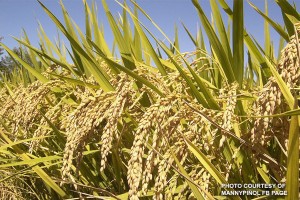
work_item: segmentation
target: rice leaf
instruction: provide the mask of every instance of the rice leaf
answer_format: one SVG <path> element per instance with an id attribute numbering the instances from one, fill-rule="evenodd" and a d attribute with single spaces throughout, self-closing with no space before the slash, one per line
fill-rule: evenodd
<path id="1" fill-rule="evenodd" d="M 162 64 L 154 49 L 149 40 L 143 31 L 138 22 L 136 16 L 134 18 L 131 12 L 130 13 L 131 16 L 136 29 L 141 39 L 142 43 L 146 48 L 147 49 L 149 54 L 152 58 L 153 60 L 160 72 L 163 76 L 167 75 L 167 73 Z M 127 6 L 123 8 L 129 11 Z"/>
<path id="2" fill-rule="evenodd" d="M 102 0 L 102 4 L 106 13 L 106 15 L 112 31 L 114 35 L 116 42 L 120 51 L 121 56 L 125 67 L 129 68 L 131 70 L 135 69 L 134 61 L 133 60 L 132 55 L 129 44 L 130 44 L 130 41 L 126 41 L 118 27 L 118 26 L 113 17 L 111 13 L 105 0 Z"/>
<path id="3" fill-rule="evenodd" d="M 278 5 L 280 6 L 282 13 L 285 24 L 286 27 L 289 34 L 289 36 L 291 36 L 295 34 L 294 28 L 294 24 L 298 23 L 300 20 L 300 15 L 297 11 L 288 1 L 284 0 L 275 0 Z"/>
<path id="4" fill-rule="evenodd" d="M 233 9 L 233 45 L 232 43 L 233 49 L 233 68 L 234 74 L 240 86 L 243 82 L 244 72 L 244 43 L 243 34 L 244 24 L 243 19 L 244 21 L 244 16 L 243 5 L 244 1 L 236 0 L 234 0 Z"/>
<path id="5" fill-rule="evenodd" d="M 299 123 L 300 117 L 298 116 L 292 116 L 290 125 L 289 129 L 288 148 L 287 166 L 286 183 L 286 190 L 288 195 L 287 195 L 285 199 L 287 200 L 291 200 L 298 199 L 299 195 L 299 183 L 298 179 L 299 175 Z M 298 108 L 297 102 L 296 98 L 295 100 L 294 109 Z"/>
<path id="6" fill-rule="evenodd" d="M 45 157 L 33 159 L 26 160 L 18 162 L 15 162 L 3 164 L 0 165 L 0 168 L 15 167 L 15 166 L 28 165 L 35 165 L 41 163 L 52 161 L 60 159 L 62 159 L 62 157 L 58 156 L 48 156 L 46 157 Z"/>
<path id="7" fill-rule="evenodd" d="M 187 145 L 189 149 L 197 158 L 204 167 L 214 178 L 220 184 L 227 184 L 227 182 L 223 176 L 214 166 L 200 150 L 190 141 L 186 138 L 184 138 Z"/>
<path id="8" fill-rule="evenodd" d="M 7 46 L 2 43 L 0 43 L 1 46 L 16 60 L 21 63 L 24 68 L 25 68 L 33 75 L 39 80 L 43 83 L 45 83 L 49 81 L 49 80 L 45 77 L 39 72 L 24 61 L 20 58 L 19 59 L 18 55 L 8 48 Z"/>
<path id="9" fill-rule="evenodd" d="M 54 190 L 59 195 L 62 197 L 64 197 L 67 195 L 54 181 L 51 177 L 46 174 L 44 170 L 43 170 L 38 166 L 34 166 L 32 169 L 35 171 L 44 182 L 46 184 Z M 21 158 L 30 165 L 33 165 L 30 162 L 32 159 L 27 155 L 19 148 L 15 145 L 16 146 L 12 146 L 12 147 L 16 153 L 18 153 Z M 9 144 L 13 143 L 0 129 L 0 134 L 3 139 Z"/>
<path id="10" fill-rule="evenodd" d="M 203 166 L 212 176 L 220 185 L 223 184 L 228 184 L 228 183 L 225 178 L 215 167 L 201 151 L 189 140 L 185 137 L 184 138 L 184 139 L 188 147 L 188 148 L 193 154 L 200 162 Z M 233 199 L 241 199 L 237 196 L 232 196 Z"/>
<path id="11" fill-rule="evenodd" d="M 192 180 L 184 168 L 181 164 L 180 162 L 174 153 L 171 149 L 170 147 L 171 154 L 177 165 L 180 171 L 184 176 L 188 178 L 187 181 L 188 184 L 197 200 L 204 200 L 204 197 L 195 184 L 191 181 L 189 180 Z M 211 199 L 210 197 L 209 199 Z"/>
<path id="12" fill-rule="evenodd" d="M 192 81 L 187 75 L 182 68 L 174 59 L 171 52 L 166 46 L 166 45 L 161 42 L 159 42 L 160 46 L 163 48 L 164 52 L 168 55 L 170 59 L 173 63 L 179 72 L 185 80 L 191 89 L 194 95 L 198 101 L 198 102 L 202 104 L 203 106 L 208 107 L 208 104 L 205 99 L 200 93 L 194 85 Z"/>
<path id="13" fill-rule="evenodd" d="M 101 52 L 101 50 L 96 48 L 96 44 L 95 46 L 94 42 L 90 41 L 91 45 L 92 43 L 93 47 L 95 47 L 97 52 L 107 63 L 107 64 L 113 68 L 115 68 L 124 72 L 130 76 L 134 78 L 141 83 L 147 86 L 152 89 L 159 94 L 159 95 L 164 96 L 164 94 L 150 82 L 137 74 L 133 71 L 123 66 L 111 59 L 105 56 L 103 52 Z"/>
<path id="14" fill-rule="evenodd" d="M 85 51 L 76 40 L 76 39 L 73 38 L 72 33 L 70 34 L 65 28 L 61 22 L 51 13 L 49 9 L 45 7 L 45 5 L 38 0 L 39 4 L 42 6 L 45 11 L 57 26 L 68 39 L 70 42 L 73 48 L 83 57 L 87 60 L 91 61 L 91 66 L 89 69 L 94 76 L 97 81 L 104 91 L 110 91 L 114 90 L 113 86 L 110 83 L 106 78 L 101 72 L 98 68 L 95 62 L 93 62 L 93 60 Z"/>
<path id="15" fill-rule="evenodd" d="M 229 59 L 230 62 L 232 62 L 233 56 L 231 50 L 230 45 L 226 32 L 225 27 L 218 4 L 217 4 L 216 0 L 210 0 L 210 4 L 212 9 L 212 13 L 216 24 L 216 27 L 218 31 L 221 43 L 224 48 L 224 50 L 226 54 Z"/>
<path id="16" fill-rule="evenodd" d="M 267 13 L 264 13 L 257 7 L 252 3 L 249 0 L 248 2 L 256 11 L 258 13 L 265 19 L 265 21 L 269 23 L 278 33 L 279 34 L 286 40 L 284 41 L 289 41 L 289 35 L 285 32 L 284 28 L 281 27 L 280 24 L 277 23 L 270 18 L 268 17 Z M 267 2 L 266 0 L 265 2 Z"/>
<path id="17" fill-rule="evenodd" d="M 234 82 L 236 79 L 236 77 L 235 77 L 232 65 L 230 62 L 230 60 L 227 55 L 224 49 L 208 19 L 207 18 L 198 1 L 199 0 L 192 0 L 193 3 L 198 12 L 199 17 L 206 32 L 213 49 L 220 63 L 220 64 L 224 70 L 226 76 L 230 83 Z"/>

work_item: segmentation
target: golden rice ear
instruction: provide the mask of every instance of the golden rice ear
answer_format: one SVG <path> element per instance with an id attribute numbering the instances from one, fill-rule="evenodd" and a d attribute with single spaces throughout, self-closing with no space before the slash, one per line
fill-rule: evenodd
<path id="1" fill-rule="evenodd" d="M 226 101 L 225 110 L 223 116 L 223 121 L 222 128 L 229 131 L 231 130 L 233 126 L 233 122 L 236 121 L 236 117 L 234 113 L 237 101 L 237 94 L 238 84 L 236 83 L 234 83 L 229 86 L 229 87 L 225 89 L 227 93 L 228 94 L 220 94 L 220 99 L 225 99 Z M 226 139 L 227 138 L 223 135 L 222 135 L 219 143 L 219 147 L 222 147 Z M 222 90 L 223 92 L 225 91 L 223 90 Z"/>
<path id="2" fill-rule="evenodd" d="M 111 105 L 112 101 L 115 96 L 114 92 L 105 93 L 101 92 L 97 92 L 95 97 L 91 96 L 87 98 L 82 99 L 81 103 L 74 111 L 64 118 L 62 123 L 66 130 L 67 140 L 64 152 L 63 161 L 62 172 L 62 176 L 65 181 L 67 177 L 71 177 L 70 171 L 73 161 L 74 156 L 75 158 L 76 153 L 80 153 L 88 140 L 92 136 L 98 131 L 99 127 L 103 120 L 107 117 L 106 112 Z"/>
<path id="3" fill-rule="evenodd" d="M 107 161 L 107 156 L 111 150 L 112 146 L 113 146 L 112 142 L 114 139 L 117 140 L 120 138 L 120 134 L 117 132 L 119 132 L 117 128 L 119 118 L 120 118 L 125 108 L 125 104 L 130 104 L 130 100 L 134 93 L 132 89 L 132 86 L 133 82 L 128 80 L 128 76 L 125 76 L 120 79 L 117 87 L 115 100 L 107 111 L 107 122 L 105 126 L 104 127 L 101 138 L 101 153 L 100 170 L 101 172 L 105 169 Z"/>
<path id="4" fill-rule="evenodd" d="M 212 14 L 210 20 L 197 0 L 192 1 L 200 17 L 201 25 L 195 36 L 183 25 L 196 50 L 189 52 L 180 52 L 178 30 L 176 26 L 174 42 L 169 38 L 135 1 L 119 3 L 124 12 L 115 18 L 105 0 L 101 0 L 115 40 L 112 50 L 107 46 L 103 28 L 99 25 L 96 5 L 83 0 L 85 15 L 85 33 L 72 20 L 61 1 L 64 24 L 39 0 L 42 7 L 69 43 L 70 48 L 66 48 L 60 41 L 52 43 L 40 25 L 40 49 L 31 45 L 26 34 L 24 39 L 15 39 L 25 47 L 24 55 L 30 57 L 29 61 L 4 45 L 0 44 L 10 55 L 17 65 L 11 73 L 2 74 L 0 70 L 0 199 L 134 199 L 208 199 L 221 198 L 222 191 L 237 192 L 236 188 L 223 188 L 228 183 L 263 183 L 272 185 L 284 180 L 287 184 L 288 199 L 298 199 L 298 181 L 294 175 L 298 173 L 299 150 L 298 137 L 297 106 L 292 107 L 300 81 L 300 48 L 298 35 L 288 38 L 293 32 L 300 33 L 300 23 L 293 24 L 300 14 L 286 1 L 280 1 L 286 29 L 268 17 L 267 7 L 264 13 L 251 4 L 265 20 L 264 45 L 258 43 L 244 27 L 243 6 L 240 0 L 233 1 L 233 11 L 225 1 L 210 0 Z M 279 49 L 283 49 L 284 41 L 290 41 L 283 50 L 279 61 L 275 59 L 269 26 L 273 27 L 281 36 Z M 143 22 L 138 19 L 138 14 L 142 14 L 163 36 L 162 41 L 154 34 L 153 29 L 145 27 Z M 249 60 L 245 67 L 243 51 L 246 44 Z M 228 14 L 228 29 L 224 23 L 223 14 Z M 227 198 L 239 199 L 248 197 L 231 196 Z M 242 137 L 250 136 L 252 143 Z M 134 11 L 129 7 L 134 5 Z"/>
<path id="5" fill-rule="evenodd" d="M 274 77 L 270 77 L 267 83 L 264 87 L 254 105 L 254 116 L 264 116 L 266 117 L 257 118 L 254 122 L 254 126 L 251 131 L 251 138 L 253 143 L 259 143 L 264 146 L 276 135 L 278 137 L 282 139 L 282 143 L 287 138 L 288 134 L 288 117 L 282 117 L 283 123 L 276 123 L 276 126 L 272 126 L 273 124 L 273 117 L 267 117 L 267 116 L 279 113 L 285 112 L 288 108 L 283 99 L 283 96 L 278 84 Z M 277 66 L 277 69 L 281 77 L 293 94 L 297 92 L 293 89 L 300 84 L 299 58 L 297 49 L 299 45 L 297 38 L 295 35 L 290 38 L 290 41 L 282 51 L 281 54 L 281 58 Z"/>
<path id="6" fill-rule="evenodd" d="M 150 132 L 151 134 L 151 129 L 154 124 L 162 120 L 160 111 L 160 101 L 156 104 L 155 104 L 148 108 L 146 113 L 144 114 L 142 119 L 140 120 L 139 125 L 135 134 L 134 140 L 131 149 L 131 157 L 128 163 L 128 173 L 127 177 L 129 186 L 130 186 L 129 195 L 130 198 L 137 198 L 140 182 L 142 178 L 142 157 L 144 153 L 145 145 L 148 141 L 149 135 Z"/>

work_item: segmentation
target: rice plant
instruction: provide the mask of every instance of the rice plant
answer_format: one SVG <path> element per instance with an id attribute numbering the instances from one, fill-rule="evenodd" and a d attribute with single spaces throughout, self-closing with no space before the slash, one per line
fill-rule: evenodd
<path id="1" fill-rule="evenodd" d="M 285 24 L 281 26 L 268 17 L 267 11 L 261 11 L 253 3 L 248 3 L 265 19 L 265 48 L 249 35 L 243 22 L 244 1 L 234 0 L 232 9 L 224 0 L 210 0 L 214 27 L 197 0 L 191 0 L 199 15 L 201 26 L 195 36 L 182 24 L 196 49 L 191 52 L 180 52 L 178 44 L 178 33 L 172 41 L 135 1 L 130 1 L 131 9 L 126 2 L 120 4 L 124 12 L 115 19 L 105 0 L 101 0 L 118 50 L 110 49 L 104 37 L 104 30 L 99 26 L 95 2 L 91 6 L 84 0 L 83 5 L 85 12 L 85 33 L 72 21 L 63 4 L 61 4 L 64 22 L 59 21 L 42 2 L 38 2 L 70 44 L 70 49 L 52 42 L 40 26 L 40 48 L 32 46 L 25 32 L 22 39 L 15 38 L 30 57 L 30 63 L 21 58 L 4 44 L 0 44 L 16 62 L 16 68 L 9 74 L 2 74 L 0 81 L 0 188 L 1 199 L 254 199 L 299 199 L 299 122 L 298 93 L 300 70 L 299 25 L 300 15 L 293 5 L 283 0 L 275 0 L 281 10 Z M 286 196 L 241 195 L 223 196 L 222 191 L 237 192 L 237 188 L 223 188 L 224 184 L 274 184 L 285 183 L 286 188 L 273 188 L 278 192 L 288 191 Z M 276 30 L 281 37 L 282 44 L 279 56 L 275 56 L 269 33 L 269 25 Z M 163 43 L 139 19 L 138 14 L 144 15 L 166 37 Z M 232 25 L 227 30 L 220 13 L 220 8 L 225 10 Z M 248 62 L 244 68 L 244 52 L 247 47 Z M 209 44 L 204 43 L 204 34 L 209 40 Z M 67 62 L 67 53 L 73 62 Z"/>

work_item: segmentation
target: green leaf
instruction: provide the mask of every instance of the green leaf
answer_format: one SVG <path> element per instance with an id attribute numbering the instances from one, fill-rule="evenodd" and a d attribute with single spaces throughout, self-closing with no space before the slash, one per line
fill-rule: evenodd
<path id="1" fill-rule="evenodd" d="M 286 28 L 287 28 L 290 37 L 291 36 L 295 34 L 294 29 L 294 24 L 298 23 L 300 20 L 300 15 L 296 9 L 286 0 L 275 0 L 278 5 L 280 6 L 284 20 Z"/>
<path id="2" fill-rule="evenodd" d="M 46 156 L 48 157 L 43 157 L 34 159 L 24 160 L 19 162 L 15 162 L 3 164 L 0 165 L 0 168 L 15 167 L 15 166 L 28 165 L 35 165 L 41 163 L 52 161 L 60 159 L 62 159 L 62 157 L 58 156 Z"/>
<path id="3" fill-rule="evenodd" d="M 247 2 L 264 18 L 266 22 L 268 22 L 281 36 L 282 37 L 287 41 L 289 41 L 289 36 L 280 25 L 280 24 L 277 23 L 267 16 L 268 15 L 264 13 L 252 3 L 249 1 Z M 265 2 L 267 2 L 266 0 Z"/>
<path id="4" fill-rule="evenodd" d="M 193 84 L 192 81 L 187 75 L 181 67 L 174 59 L 172 56 L 173 55 L 171 51 L 162 43 L 156 39 L 153 35 L 147 28 L 143 26 L 157 43 L 160 45 L 171 60 L 177 69 L 183 77 L 187 82 L 195 96 L 198 101 L 202 103 L 205 107 L 208 107 L 208 105 L 204 98 Z M 202 89 L 205 94 L 210 94 L 204 86 L 204 85 L 201 80 L 193 71 L 189 66 L 187 62 L 185 60 L 185 62 L 187 65 L 193 76 L 196 77 L 197 80 L 196 81 L 200 88 L 201 89 Z M 128 12 L 129 12 L 135 23 L 137 29 L 139 29 L 138 19 L 126 8 Z M 207 95 L 208 99 L 209 100 L 213 107 L 217 108 L 217 104 L 216 104 L 211 96 Z M 174 45 L 175 50 L 178 51 L 176 47 Z M 119 3 L 122 7 L 123 5 Z M 182 56 L 181 57 L 184 59 Z"/>
<path id="5" fill-rule="evenodd" d="M 227 34 L 226 35 L 226 30 L 224 24 L 221 14 L 221 13 L 218 6 L 216 2 L 216 0 L 210 0 L 210 3 L 212 11 L 213 16 L 215 21 L 216 27 L 217 27 L 220 38 L 220 40 L 228 58 L 229 58 L 229 61 L 232 62 L 232 58 L 233 59 L 231 50 Z"/>
<path id="6" fill-rule="evenodd" d="M 175 37 L 174 46 L 180 53 L 179 43 L 178 32 L 178 28 L 175 24 Z M 174 53 L 177 54 L 177 51 Z"/>
<path id="7" fill-rule="evenodd" d="M 28 53 L 30 57 L 30 61 L 31 61 L 33 66 L 36 67 L 38 67 L 39 66 L 37 61 L 36 58 L 35 53 L 31 50 L 29 48 L 29 52 Z M 25 30 L 23 28 L 24 37 L 25 35 L 25 40 L 26 40 L 29 45 L 30 43 L 29 39 Z"/>
<path id="8" fill-rule="evenodd" d="M 193 154 L 200 162 L 203 166 L 212 176 L 220 185 L 223 184 L 228 184 L 228 183 L 225 178 L 215 167 L 203 153 L 189 140 L 185 137 L 184 138 L 184 139 L 188 147 L 188 148 Z M 232 199 L 241 199 L 237 196 L 232 196 Z"/>
<path id="9" fill-rule="evenodd" d="M 110 51 L 106 41 L 104 37 L 104 33 L 101 29 L 98 24 L 97 15 L 96 6 L 94 1 L 92 4 L 92 9 L 91 11 L 87 3 L 87 11 L 89 14 L 93 28 L 94 34 L 95 43 L 108 57 L 112 57 L 112 55 L 111 51 Z"/>
<path id="10" fill-rule="evenodd" d="M 98 48 L 97 48 L 95 43 L 92 41 L 90 41 L 90 42 L 96 50 L 99 56 L 101 56 L 107 63 L 110 67 L 115 68 L 124 72 L 138 81 L 143 84 L 147 86 L 153 90 L 154 91 L 161 96 L 164 96 L 164 94 L 156 87 L 150 82 L 146 79 L 145 79 L 137 74 L 133 71 L 123 66 L 111 59 L 105 56 L 103 52 Z"/>
<path id="11" fill-rule="evenodd" d="M 191 89 L 191 90 L 198 101 L 200 103 L 205 107 L 208 107 L 208 104 L 204 98 L 197 89 L 190 78 L 188 76 L 184 70 L 182 68 L 174 59 L 171 52 L 166 46 L 166 45 L 161 42 L 159 42 L 159 44 L 163 49 L 168 56 L 169 58 L 173 63 L 183 78 L 184 78 L 188 85 Z"/>
<path id="12" fill-rule="evenodd" d="M 142 45 L 140 36 L 135 26 L 134 28 L 134 37 L 133 46 L 134 46 L 133 50 L 135 55 L 135 59 L 139 62 L 142 62 L 143 60 Z M 135 15 L 138 19 L 138 14 L 136 6 L 134 8 L 134 17 Z"/>
<path id="13" fill-rule="evenodd" d="M 218 38 L 216 33 L 211 25 L 200 5 L 198 2 L 198 0 L 192 0 L 193 3 L 198 12 L 200 19 L 208 37 L 214 51 L 222 67 L 223 68 L 227 78 L 230 83 L 234 82 L 236 79 L 234 74 L 232 65 L 221 43 Z"/>
<path id="14" fill-rule="evenodd" d="M 64 197 L 67 195 L 54 181 L 51 177 L 46 174 L 45 171 L 38 166 L 33 166 L 33 171 L 35 171 L 40 177 L 44 182 L 46 184 L 54 190 L 59 195 L 62 197 Z M 32 160 L 29 156 L 24 153 L 20 148 L 15 145 L 12 147 L 16 153 L 18 153 L 20 157 L 25 161 L 23 162 L 30 162 L 27 164 L 32 165 L 34 164 L 30 163 L 31 159 Z M 0 129 L 0 134 L 1 136 L 8 144 L 12 144 L 13 143 Z"/>
<path id="15" fill-rule="evenodd" d="M 125 67 L 129 68 L 131 70 L 135 69 L 137 67 L 135 67 L 130 48 L 130 41 L 126 41 L 118 27 L 118 26 L 113 17 L 109 9 L 105 0 L 102 0 L 102 4 L 106 13 L 107 18 L 111 28 L 112 32 L 113 33 L 119 49 L 123 62 Z"/>
<path id="16" fill-rule="evenodd" d="M 184 138 L 189 150 L 194 154 L 203 166 L 214 178 L 219 184 L 227 184 L 227 182 L 225 178 L 215 167 L 201 151 L 189 140 L 186 138 Z"/>
<path id="17" fill-rule="evenodd" d="M 129 13 L 131 16 L 136 29 L 141 39 L 142 43 L 147 49 L 149 54 L 152 58 L 153 60 L 160 72 L 163 76 L 167 75 L 167 73 L 162 64 L 160 61 L 160 60 L 154 49 L 146 35 L 139 24 L 137 20 L 137 16 L 134 16 L 132 12 L 127 8 L 129 7 L 124 7 Z M 119 3 L 121 6 L 123 5 Z"/>
<path id="18" fill-rule="evenodd" d="M 185 177 L 188 184 L 197 200 L 204 200 L 204 198 L 202 194 L 199 190 L 197 186 L 190 180 L 192 180 L 184 168 L 181 164 L 180 162 L 170 147 L 169 148 L 171 152 L 171 154 L 177 165 L 180 171 L 184 176 Z"/>
<path id="19" fill-rule="evenodd" d="M 262 76 L 262 78 L 265 82 L 270 75 L 268 64 L 266 62 L 264 57 L 255 44 L 245 29 L 244 30 L 244 41 L 249 51 L 253 57 L 254 58 L 258 61 L 262 68 L 262 73 L 259 72 L 260 68 L 256 70 L 257 74 L 261 74 Z M 233 13 L 231 9 L 228 5 L 225 0 L 218 0 L 223 9 L 228 15 L 232 20 L 233 18 Z"/>
<path id="20" fill-rule="evenodd" d="M 52 136 L 41 136 L 39 137 L 35 137 L 27 139 L 16 141 L 12 143 L 7 144 L 0 146 L 0 150 L 4 150 L 15 145 L 31 141 L 36 140 L 38 140 L 50 137 Z"/>
<path id="21" fill-rule="evenodd" d="M 96 85 L 89 83 L 76 79 L 70 78 L 56 74 L 50 73 L 50 75 L 57 77 L 61 79 L 70 84 L 85 86 L 91 88 L 95 89 L 99 89 L 101 87 L 98 85 Z"/>
<path id="22" fill-rule="evenodd" d="M 43 83 L 45 83 L 49 81 L 46 77 L 45 77 L 39 72 L 24 61 L 20 58 L 19 59 L 18 55 L 11 50 L 5 45 L 2 43 L 0 43 L 1 46 L 16 60 L 21 63 L 21 65 L 25 68 L 40 81 Z"/>
<path id="23" fill-rule="evenodd" d="M 258 172 L 265 182 L 266 183 L 270 184 L 271 182 L 270 183 L 270 178 L 269 177 L 267 173 L 266 175 L 266 173 L 261 167 L 257 167 L 257 170 Z"/>
<path id="24" fill-rule="evenodd" d="M 289 130 L 288 147 L 287 169 L 287 173 L 286 178 L 287 176 L 286 185 L 286 190 L 288 194 L 285 199 L 287 200 L 291 200 L 298 199 L 299 195 L 299 183 L 298 179 L 299 175 L 299 123 L 300 117 L 298 116 L 292 116 Z M 296 98 L 295 97 L 295 102 L 294 109 L 298 108 L 297 103 L 298 102 Z"/>
<path id="25" fill-rule="evenodd" d="M 63 61 L 58 60 L 50 55 L 32 46 L 26 42 L 18 39 L 16 38 L 14 38 L 15 40 L 24 45 L 36 53 L 36 54 L 40 56 L 40 58 L 44 57 L 48 59 L 58 65 L 66 69 L 66 70 L 70 70 L 74 75 L 78 74 L 72 67 L 72 66 L 67 63 Z M 49 67 L 48 65 L 47 67 Z"/>
<path id="26" fill-rule="evenodd" d="M 181 22 L 182 25 L 185 30 L 192 41 L 195 46 L 198 47 L 198 45 L 195 38 L 194 38 L 190 32 L 184 24 L 185 23 Z"/>
<path id="27" fill-rule="evenodd" d="M 90 63 L 90 67 L 89 69 L 94 76 L 96 80 L 103 89 L 105 92 L 114 90 L 113 86 L 110 84 L 109 80 L 107 80 L 104 74 L 103 75 L 97 66 L 97 65 L 94 61 L 94 59 L 86 53 L 86 52 L 80 45 L 76 40 L 77 40 L 77 38 L 73 38 L 72 33 L 68 32 L 60 21 L 45 7 L 43 3 L 42 3 L 38 0 L 39 4 L 42 6 L 45 11 L 53 21 L 56 25 L 67 38 L 70 41 L 72 48 L 76 49 L 77 52 Z"/>
<path id="28" fill-rule="evenodd" d="M 85 0 L 84 0 L 85 12 L 85 20 L 86 32 L 86 36 L 88 39 L 92 39 L 91 28 L 90 23 L 88 10 L 88 6 Z"/>
<path id="29" fill-rule="evenodd" d="M 233 49 L 233 68 L 234 74 L 240 86 L 243 82 L 244 72 L 244 45 L 243 41 L 244 18 L 243 5 L 244 1 L 238 0 L 234 0 L 233 9 L 233 45 L 232 43 Z"/>
<path id="30" fill-rule="evenodd" d="M 226 0 L 218 0 L 220 4 L 223 9 L 228 15 L 232 17 L 233 16 L 233 12 L 226 2 Z"/>

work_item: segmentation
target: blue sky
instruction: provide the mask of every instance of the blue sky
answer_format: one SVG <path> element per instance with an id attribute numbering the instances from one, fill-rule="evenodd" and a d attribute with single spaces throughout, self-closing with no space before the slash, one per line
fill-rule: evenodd
<path id="1" fill-rule="evenodd" d="M 4 37 L 3 43 L 12 48 L 18 45 L 10 36 L 21 37 L 22 27 L 26 31 L 32 44 L 38 47 L 38 21 L 40 22 L 50 39 L 54 40 L 57 35 L 57 31 L 54 24 L 43 10 L 36 0 L 0 0 L 0 5 L 1 9 L 0 16 L 0 36 Z M 191 33 L 196 34 L 197 26 L 199 27 L 201 24 L 195 8 L 190 0 L 137 0 L 137 2 L 154 20 L 166 33 L 172 40 L 174 37 L 174 25 L 177 24 L 179 29 L 179 41 L 182 52 L 191 51 L 195 49 L 181 25 L 181 21 L 187 26 Z M 250 34 L 254 36 L 263 47 L 263 33 L 264 28 L 262 19 L 245 0 L 244 3 L 245 26 Z M 63 0 L 64 5 L 75 22 L 84 30 L 84 8 L 81 0 Z M 105 38 L 111 46 L 113 38 L 102 7 L 101 1 L 97 0 L 98 10 L 98 19 L 104 26 Z M 281 15 L 278 5 L 272 0 L 267 0 L 269 5 L 269 13 L 270 17 L 279 23 L 283 24 Z M 63 20 L 59 3 L 59 0 L 41 0 L 62 22 Z M 106 0 L 109 6 L 113 15 L 117 16 L 122 9 L 114 0 Z M 209 0 L 198 0 L 206 13 L 210 16 L 210 11 Z M 163 39 L 161 35 L 155 29 L 145 18 L 140 18 L 159 38 Z M 271 35 L 275 46 L 277 46 L 279 38 L 278 34 L 271 28 Z M 264 0 L 252 0 L 251 2 L 262 10 L 264 9 Z M 232 0 L 227 0 L 228 4 L 232 6 Z M 224 20 L 227 24 L 227 18 L 223 12 Z M 297 8 L 300 6 L 300 2 L 296 1 Z M 92 1 L 87 0 L 90 5 Z"/>

